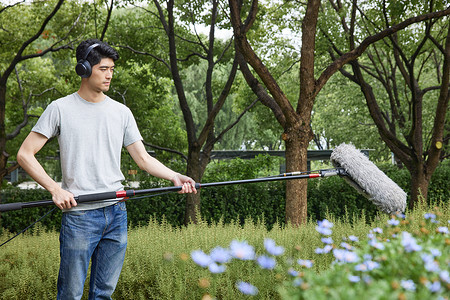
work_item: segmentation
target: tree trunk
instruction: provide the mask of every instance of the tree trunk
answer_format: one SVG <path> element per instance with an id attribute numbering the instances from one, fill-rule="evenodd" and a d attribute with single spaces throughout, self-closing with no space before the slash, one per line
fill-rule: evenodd
<path id="1" fill-rule="evenodd" d="M 7 141 L 5 124 L 6 92 L 6 81 L 5 84 L 1 84 L 0 87 L 0 172 L 0 179 L 2 183 L 3 179 L 3 178 L 6 173 L 4 172 L 6 168 L 7 162 L 7 158 L 8 156 L 5 150 L 6 150 L 6 139 Z"/>
<path id="2" fill-rule="evenodd" d="M 414 169 L 410 171 L 411 177 L 411 200 L 408 206 L 411 210 L 412 209 L 419 207 L 426 204 L 428 191 L 429 181 L 429 177 L 424 173 L 423 163 L 419 163 Z"/>
<path id="3" fill-rule="evenodd" d="M 190 223 L 197 223 L 197 214 L 200 210 L 201 206 L 201 202 L 200 191 L 196 194 L 187 194 L 184 223 L 186 225 Z M 203 174 L 202 168 L 200 162 L 200 150 L 191 150 L 188 155 L 187 168 L 187 175 L 193 179 L 197 182 L 200 182 Z"/>
<path id="4" fill-rule="evenodd" d="M 307 180 L 302 179 L 298 180 L 288 180 L 286 183 L 286 202 L 285 213 L 286 223 L 290 223 L 294 225 L 298 225 L 305 224 L 307 220 Z M 285 142 L 286 171 L 289 172 L 298 171 L 307 169 L 307 146 L 309 141 L 299 134 L 299 130 L 292 130 L 283 134 L 283 138 Z"/>

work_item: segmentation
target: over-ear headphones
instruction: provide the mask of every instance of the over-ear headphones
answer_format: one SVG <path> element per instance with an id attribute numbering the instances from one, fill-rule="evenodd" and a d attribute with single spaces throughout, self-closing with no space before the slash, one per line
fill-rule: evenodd
<path id="1" fill-rule="evenodd" d="M 80 60 L 77 64 L 75 68 L 77 74 L 83 78 L 89 78 L 92 72 L 92 68 L 89 62 L 86 60 L 89 54 L 92 50 L 94 48 L 100 45 L 96 43 L 88 47 L 85 54 L 83 59 Z"/>

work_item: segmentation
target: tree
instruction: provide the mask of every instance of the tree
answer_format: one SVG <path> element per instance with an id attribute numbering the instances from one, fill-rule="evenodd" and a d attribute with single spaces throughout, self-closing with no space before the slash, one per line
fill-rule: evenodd
<path id="1" fill-rule="evenodd" d="M 50 32 L 46 30 L 47 25 L 51 22 L 62 6 L 64 1 L 60 0 L 56 2 L 52 10 L 48 4 L 41 3 L 23 4 L 19 2 L 1 9 L 2 21 L 1 41 L 2 55 L 5 58 L 1 64 L 2 69 L 0 75 L 0 178 L 2 178 L 17 166 L 13 166 L 7 169 L 7 162 L 9 155 L 6 151 L 7 142 L 18 136 L 20 132 L 28 123 L 30 115 L 28 111 L 30 103 L 21 96 L 23 114 L 22 115 L 22 121 L 17 123 L 14 129 L 9 134 L 6 130 L 6 109 L 8 102 L 8 96 L 7 92 L 8 84 L 8 79 L 14 74 L 20 87 L 21 82 L 17 72 L 17 68 L 19 64 L 27 60 L 44 56 L 45 54 L 71 48 L 73 42 L 69 38 L 70 34 L 76 25 L 78 20 L 70 15 L 67 19 L 61 20 L 59 27 L 66 27 L 65 35 L 58 36 L 54 35 L 48 43 L 42 43 L 46 46 L 42 49 L 36 48 L 37 43 L 49 37 Z M 30 28 L 37 23 L 36 20 L 40 22 L 40 27 L 31 32 Z M 20 27 L 14 27 L 18 22 L 21 22 Z"/>
<path id="2" fill-rule="evenodd" d="M 350 62 L 351 70 L 341 69 L 342 74 L 360 86 L 361 91 L 365 98 L 372 118 L 382 139 L 395 155 L 398 160 L 408 169 L 411 175 L 411 200 L 409 204 L 411 209 L 422 200 L 426 201 L 429 182 L 438 164 L 444 142 L 444 128 L 449 99 L 450 41 L 450 29 L 448 18 L 427 20 L 418 24 L 410 30 L 396 32 L 377 43 L 373 43 L 366 51 L 363 58 Z M 388 28 L 394 24 L 399 23 L 400 19 L 408 13 L 422 13 L 443 8 L 443 3 L 431 1 L 426 5 L 406 2 L 401 5 L 397 2 L 387 3 L 383 1 L 371 2 L 372 9 L 368 9 L 361 13 L 358 24 L 362 30 L 354 30 L 357 24 L 355 13 L 364 11 L 362 7 L 354 3 L 348 8 L 330 1 L 332 7 L 340 17 L 339 22 L 346 38 L 346 45 L 350 51 L 356 48 L 355 44 L 360 38 L 360 32 L 371 32 Z M 342 55 L 342 50 L 335 41 L 336 37 L 328 37 L 331 56 Z M 351 10 L 350 24 L 342 17 L 345 10 Z"/>
<path id="3" fill-rule="evenodd" d="M 172 79 L 175 91 L 183 117 L 188 143 L 188 152 L 185 157 L 187 161 L 187 174 L 199 183 L 210 160 L 210 154 L 216 144 L 239 120 L 243 114 L 224 128 L 219 133 L 216 124 L 217 118 L 230 94 L 237 71 L 237 64 L 230 50 L 231 41 L 222 42 L 216 39 L 215 30 L 225 20 L 220 1 L 202 1 L 176 2 L 172 0 L 167 1 L 163 7 L 159 1 L 153 0 L 154 7 L 139 7 L 147 12 L 149 18 L 156 17 L 164 36 L 160 35 L 158 30 L 149 30 L 147 34 L 154 36 L 153 43 L 157 45 L 154 53 L 144 50 L 146 45 L 141 45 L 138 51 L 136 43 L 120 46 L 136 53 L 154 58 L 158 62 L 166 67 Z M 197 95 L 204 103 L 206 117 L 202 123 L 197 120 L 188 99 L 188 95 L 182 70 L 192 64 L 198 64 L 202 60 L 206 65 L 202 80 L 203 90 Z M 197 212 L 200 208 L 200 193 L 187 195 L 185 223 L 196 221 Z M 207 36 L 197 33 L 196 28 L 200 23 L 210 28 Z M 221 87 L 214 85 L 218 70 L 220 69 L 219 75 L 227 79 Z M 226 76 L 219 67 L 225 65 L 229 66 Z M 195 33 L 191 34 L 191 28 L 194 28 Z M 250 109 L 251 105 L 243 111 Z M 160 46 L 166 44 L 165 48 Z"/>
<path id="4" fill-rule="evenodd" d="M 248 33 L 255 21 L 257 15 L 258 1 L 253 0 L 248 7 L 248 11 L 242 20 L 242 13 L 243 2 L 236 0 L 229 0 L 230 8 L 230 17 L 234 32 L 236 47 L 244 59 L 240 60 L 240 68 L 253 91 L 260 97 L 262 103 L 271 109 L 284 131 L 282 136 L 286 146 L 286 171 L 306 170 L 307 162 L 307 148 L 313 136 L 311 129 L 311 114 L 314 102 L 318 94 L 329 79 L 334 74 L 346 64 L 358 58 L 366 50 L 369 45 L 410 25 L 419 22 L 448 15 L 450 10 L 434 12 L 411 18 L 368 36 L 355 48 L 341 55 L 323 70 L 316 80 L 315 67 L 316 32 L 321 0 L 308 0 L 302 23 L 302 36 L 299 78 L 300 91 L 295 109 L 265 64 L 252 47 L 247 37 Z M 307 221 L 307 181 L 292 180 L 286 183 L 286 220 L 294 224 L 300 224 Z M 262 86 L 249 70 L 247 62 L 258 75 L 268 92 Z"/>

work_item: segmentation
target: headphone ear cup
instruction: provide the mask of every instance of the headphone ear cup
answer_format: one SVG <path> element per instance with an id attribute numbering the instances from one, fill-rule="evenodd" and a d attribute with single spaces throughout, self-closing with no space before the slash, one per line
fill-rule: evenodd
<path id="1" fill-rule="evenodd" d="M 90 63 L 86 60 L 80 60 L 77 64 L 75 69 L 77 74 L 83 78 L 87 78 L 91 76 L 92 70 Z"/>

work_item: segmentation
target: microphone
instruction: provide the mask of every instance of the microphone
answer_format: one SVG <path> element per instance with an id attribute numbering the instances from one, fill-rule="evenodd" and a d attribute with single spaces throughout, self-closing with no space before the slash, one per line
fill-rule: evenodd
<path id="1" fill-rule="evenodd" d="M 334 166 L 338 168 L 343 168 L 348 176 L 342 176 L 348 183 L 385 213 L 392 214 L 404 212 L 406 205 L 406 193 L 392 180 L 383 172 L 376 167 L 363 153 L 359 151 L 352 145 L 343 143 L 335 148 L 332 152 L 330 159 Z"/>

